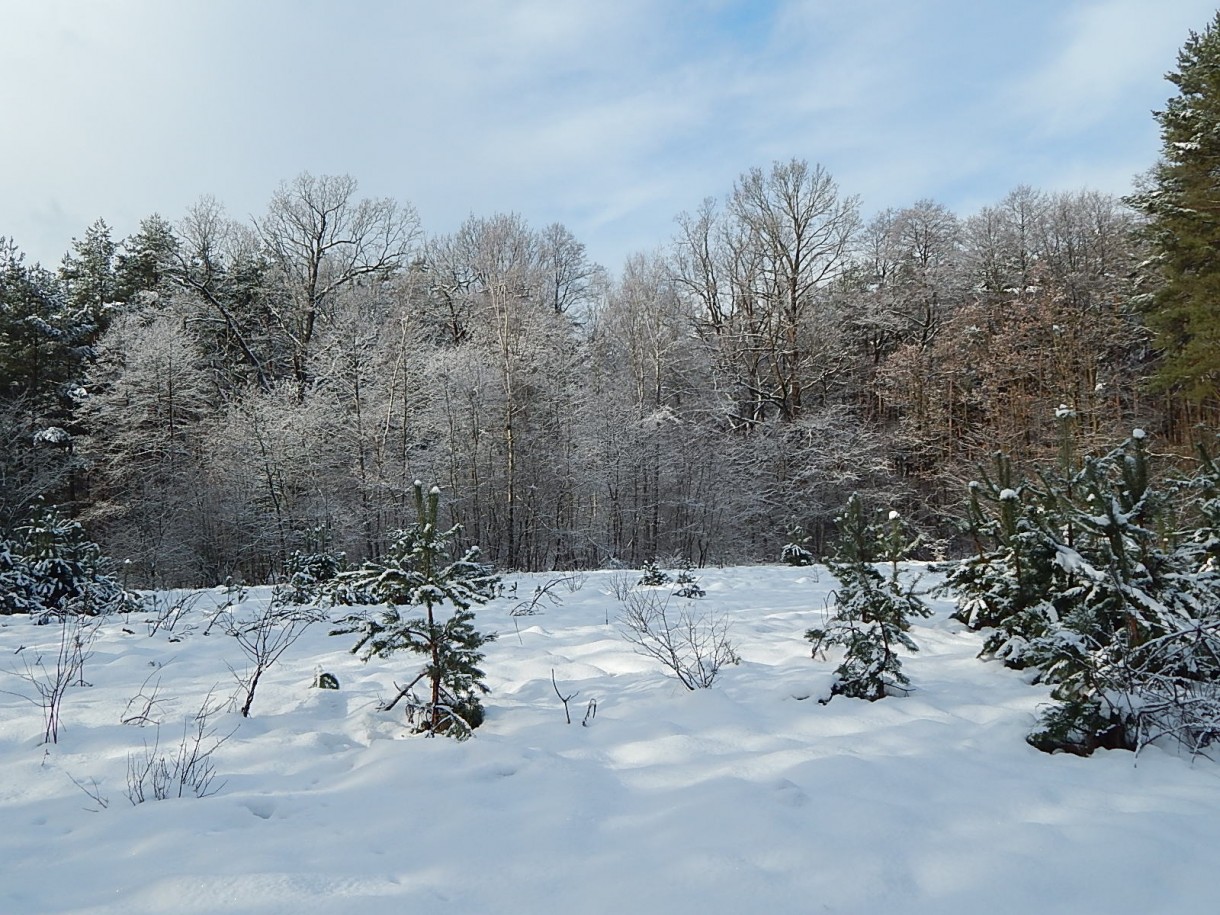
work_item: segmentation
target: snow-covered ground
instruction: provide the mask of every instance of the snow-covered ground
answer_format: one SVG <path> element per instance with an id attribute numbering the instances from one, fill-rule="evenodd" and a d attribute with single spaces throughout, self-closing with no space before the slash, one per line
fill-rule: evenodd
<path id="1" fill-rule="evenodd" d="M 0 912 L 177 913 L 877 913 L 1143 913 L 1220 910 L 1220 884 L 1213 869 L 1220 839 L 1220 765 L 1150 749 L 1139 755 L 1104 751 L 1089 759 L 1038 753 L 1023 741 L 1047 692 L 998 665 L 975 660 L 981 638 L 948 619 L 948 604 L 911 631 L 922 650 L 904 662 L 916 692 L 876 703 L 839 698 L 823 706 L 834 662 L 812 660 L 802 632 L 817 622 L 833 583 L 824 570 L 764 566 L 702 571 L 702 609 L 727 613 L 741 664 L 725 669 L 713 689 L 689 692 L 632 649 L 618 633 L 612 572 L 589 573 L 579 590 L 556 589 L 563 602 L 514 625 L 507 597 L 479 611 L 479 627 L 501 635 L 487 650 L 488 720 L 467 743 L 409 736 L 401 714 L 376 707 L 416 666 L 411 656 L 363 664 L 348 652 L 352 637 L 330 637 L 324 624 L 311 628 L 263 679 L 248 721 L 229 711 L 213 719 L 221 734 L 235 733 L 213 753 L 218 793 L 132 805 L 127 798 L 129 758 L 141 759 L 157 728 L 121 724 L 130 699 L 158 684 L 161 749 L 176 751 L 184 725 L 210 691 L 227 698 L 245 661 L 232 637 L 205 633 L 202 603 L 172 631 L 153 634 L 141 615 L 106 621 L 78 686 L 66 694 L 58 745 L 42 746 L 42 710 L 11 693 L 0 693 Z M 31 692 L 17 672 L 40 646 L 54 654 L 59 629 L 0 617 L 0 690 Z M 338 676 L 340 691 L 309 688 L 318 665 Z M 552 670 L 574 713 L 569 726 L 551 680 Z M 549 576 L 516 576 L 520 598 Z M 581 727 L 589 700 L 596 700 L 596 718 Z M 103 810 L 74 780 L 109 802 Z"/>

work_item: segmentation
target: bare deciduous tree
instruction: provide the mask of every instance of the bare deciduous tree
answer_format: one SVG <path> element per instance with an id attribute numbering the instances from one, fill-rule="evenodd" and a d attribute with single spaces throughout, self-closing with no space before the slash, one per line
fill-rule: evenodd
<path id="1" fill-rule="evenodd" d="M 273 196 L 265 216 L 254 223 L 262 249 L 272 265 L 286 300 L 273 311 L 292 348 L 292 370 L 298 383 L 304 385 L 310 374 L 309 360 L 319 319 L 328 320 L 333 316 L 334 300 L 340 291 L 359 282 L 376 282 L 387 278 L 404 267 L 420 233 L 415 209 L 387 198 L 355 200 L 357 182 L 349 176 L 314 176 L 306 172 L 283 184 Z"/>

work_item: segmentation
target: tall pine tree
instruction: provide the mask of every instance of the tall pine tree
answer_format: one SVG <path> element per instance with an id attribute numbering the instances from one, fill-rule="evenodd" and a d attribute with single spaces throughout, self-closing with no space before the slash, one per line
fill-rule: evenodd
<path id="1" fill-rule="evenodd" d="M 1220 12 L 1201 33 L 1192 33 L 1178 54 L 1178 68 L 1166 76 L 1180 91 L 1155 116 L 1161 128 L 1162 154 L 1142 190 L 1127 201 L 1148 217 L 1146 231 L 1154 253 L 1161 286 L 1146 304 L 1146 316 L 1163 357 L 1156 380 L 1160 388 L 1180 394 L 1193 401 L 1215 405 L 1220 401 L 1220 262 L 1215 253 L 1220 241 L 1220 173 L 1214 165 L 1220 158 Z"/>

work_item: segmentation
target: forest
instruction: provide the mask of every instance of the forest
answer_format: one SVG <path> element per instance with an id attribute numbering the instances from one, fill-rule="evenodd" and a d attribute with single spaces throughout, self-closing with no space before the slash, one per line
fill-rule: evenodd
<path id="1" fill-rule="evenodd" d="M 11 534 L 54 505 L 120 564 L 125 586 L 155 588 L 282 580 L 296 555 L 341 551 L 351 563 L 378 558 L 413 519 L 413 481 L 441 487 L 448 521 L 501 569 L 529 571 L 686 562 L 697 566 L 776 560 L 787 543 L 824 556 L 834 544 L 834 519 L 851 494 L 899 512 L 924 533 L 923 558 L 962 555 L 969 483 L 1001 452 L 1024 474 L 1073 454 L 1105 454 L 1139 427 L 1171 468 L 1217 431 L 1216 264 L 1215 182 L 1207 171 L 1220 86 L 1209 68 L 1220 44 L 1214 26 L 1185 46 L 1173 80 L 1181 91 L 1159 115 L 1164 155 L 1125 197 L 1019 187 L 980 211 L 961 215 L 930 199 L 865 217 L 860 202 L 821 166 L 799 158 L 746 169 L 735 182 L 675 217 L 674 237 L 629 258 L 616 276 L 597 264 L 564 225 L 532 226 L 514 213 L 470 217 L 454 234 L 429 235 L 408 202 L 362 197 L 354 177 L 303 173 L 273 189 L 262 215 L 240 221 L 209 196 L 171 219 L 151 214 L 130 237 L 116 239 L 103 219 L 86 228 L 54 270 L 27 262 L 16 239 L 0 240 L 0 534 Z"/>

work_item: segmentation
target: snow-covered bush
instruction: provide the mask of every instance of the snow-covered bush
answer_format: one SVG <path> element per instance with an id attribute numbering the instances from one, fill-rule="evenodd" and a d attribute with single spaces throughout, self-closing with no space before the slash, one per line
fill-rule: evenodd
<path id="1" fill-rule="evenodd" d="M 64 517 L 57 509 L 52 508 L 17 530 L 14 540 L 0 543 L 0 614 L 27 613 L 41 623 L 65 614 L 98 615 L 139 607 L 136 597 L 123 588 L 112 573 L 112 564 L 86 535 L 78 522 Z"/>
<path id="2" fill-rule="evenodd" d="M 1154 487 L 1145 433 L 1138 431 L 1109 454 L 1086 459 L 1080 467 L 1042 472 L 1037 484 L 1024 483 L 999 490 L 989 482 L 972 486 L 970 531 L 979 547 L 978 554 L 949 572 L 946 584 L 957 593 L 960 617 L 975 628 L 993 627 L 985 649 L 1008 663 L 1037 669 L 1039 679 L 1053 685 L 1053 701 L 1029 741 L 1037 748 L 1087 754 L 1101 747 L 1137 749 L 1151 740 L 1173 737 L 1195 753 L 1220 734 L 1220 583 L 1215 564 L 1218 473 L 1206 456 L 1190 479 L 1169 487 Z"/>
<path id="3" fill-rule="evenodd" d="M 439 488 L 433 487 L 425 497 L 422 482 L 415 481 L 415 495 L 418 523 L 402 533 L 382 560 L 366 562 L 360 569 L 339 576 L 336 584 L 369 594 L 383 606 L 378 612 L 359 611 L 339 622 L 332 634 L 356 634 L 360 637 L 352 650 L 366 661 L 375 656 L 384 658 L 402 650 L 425 656 L 425 664 L 382 708 L 387 711 L 405 699 L 407 716 L 417 732 L 432 736 L 441 733 L 463 740 L 483 721 L 484 711 L 479 697 L 488 691 L 480 665 L 483 656 L 479 648 L 493 637 L 476 631 L 471 605 L 482 604 L 495 596 L 499 580 L 479 558 L 478 547 L 472 547 L 454 561 L 449 556 L 460 527 L 442 531 L 438 527 Z M 403 607 L 423 607 L 421 615 L 405 615 Z M 414 689 L 422 682 L 429 688 L 424 696 L 415 695 Z M 441 616 L 446 607 L 451 609 L 448 618 Z"/>
<path id="4" fill-rule="evenodd" d="M 793 566 L 802 567 L 812 565 L 815 560 L 813 553 L 807 548 L 810 538 L 801 529 L 798 525 L 792 525 L 788 532 L 787 541 L 781 549 L 780 562 Z"/>
<path id="5" fill-rule="evenodd" d="M 672 579 L 668 572 L 661 568 L 656 560 L 648 560 L 643 565 L 642 574 L 638 581 L 639 586 L 652 587 L 658 587 L 670 583 Z"/>
<path id="6" fill-rule="evenodd" d="M 288 602 L 302 604 L 315 600 L 322 588 L 335 580 L 346 567 L 346 555 L 341 552 L 303 552 L 297 549 L 289 555 L 285 562 L 286 583 L 282 588 L 282 598 Z"/>
<path id="7" fill-rule="evenodd" d="M 784 545 L 781 550 L 780 559 L 783 563 L 794 566 L 801 567 L 812 565 L 814 561 L 814 557 L 812 553 L 804 547 L 797 543 L 789 542 Z"/>
<path id="8" fill-rule="evenodd" d="M 954 617 L 974 629 L 989 629 L 981 656 L 998 658 L 1019 670 L 1029 663 L 1026 657 L 1031 642 L 1057 626 L 1059 609 L 1050 599 L 1065 588 L 1065 571 L 1058 562 L 1059 521 L 1056 498 L 1050 492 L 1027 481 L 1015 481 L 1010 459 L 996 454 L 993 471 L 970 483 L 965 530 L 977 549 L 976 555 L 946 567 L 942 593 L 951 593 L 957 597 L 958 608 Z"/>
<path id="9" fill-rule="evenodd" d="M 311 688 L 327 690 L 338 690 L 340 687 L 337 676 L 332 673 L 323 670 L 319 667 L 315 672 L 314 679 L 311 684 Z"/>
<path id="10" fill-rule="evenodd" d="M 884 521 L 866 511 L 857 493 L 852 495 L 843 513 L 836 520 L 840 540 L 827 564 L 839 583 L 834 605 L 824 626 L 806 631 L 806 638 L 813 643 L 813 654 L 827 646 L 842 646 L 845 654 L 836 671 L 831 694 L 873 700 L 908 692 L 909 680 L 904 673 L 896 649 L 918 650 L 909 633 L 911 617 L 929 617 L 930 611 L 916 592 L 916 582 L 903 584 L 899 577 L 899 565 L 916 545 L 897 512 L 890 512 Z M 883 562 L 889 564 L 889 573 L 883 574 L 876 565 Z"/>
<path id="11" fill-rule="evenodd" d="M 699 584 L 699 579 L 693 572 L 689 563 L 684 563 L 679 567 L 674 581 L 675 587 L 674 592 L 675 596 L 691 599 L 700 598 L 706 596 L 706 592 Z"/>
<path id="12" fill-rule="evenodd" d="M 348 606 L 374 602 L 370 595 L 353 590 L 350 586 L 344 586 L 341 576 L 350 569 L 345 551 L 324 549 L 325 538 L 324 531 L 314 531 L 310 538 L 315 544 L 307 550 L 294 550 L 285 561 L 286 582 L 278 588 L 278 598 L 286 603 L 303 604 L 315 603 L 323 599 L 330 603 Z"/>
<path id="13" fill-rule="evenodd" d="M 41 612 L 41 606 L 37 600 L 35 583 L 28 567 L 21 556 L 15 553 L 15 545 L 5 540 L 0 540 L 0 615 L 24 614 L 37 615 Z"/>

